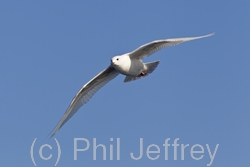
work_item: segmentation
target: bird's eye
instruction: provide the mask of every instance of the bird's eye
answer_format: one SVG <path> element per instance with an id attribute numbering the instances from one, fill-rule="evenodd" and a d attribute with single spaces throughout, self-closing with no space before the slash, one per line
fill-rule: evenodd
<path id="1" fill-rule="evenodd" d="M 118 61 L 119 59 L 120 58 L 115 59 Z"/>

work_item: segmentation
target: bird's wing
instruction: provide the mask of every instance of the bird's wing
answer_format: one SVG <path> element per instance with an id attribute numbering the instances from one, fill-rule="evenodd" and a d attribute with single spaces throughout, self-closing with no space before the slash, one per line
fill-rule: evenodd
<path id="1" fill-rule="evenodd" d="M 130 53 L 129 54 L 130 58 L 133 59 L 142 59 L 147 56 L 149 56 L 154 53 L 165 47 L 169 46 L 173 46 L 179 44 L 183 42 L 189 41 L 202 38 L 208 37 L 212 35 L 214 33 L 202 36 L 195 37 L 177 38 L 167 39 L 161 40 L 157 40 L 146 44 L 141 46 L 135 50 Z"/>
<path id="2" fill-rule="evenodd" d="M 76 113 L 81 106 L 88 102 L 93 95 L 102 87 L 111 80 L 115 78 L 119 73 L 111 66 L 109 66 L 109 67 L 102 71 L 98 74 L 81 88 L 79 91 L 75 96 L 70 104 L 68 108 L 59 122 L 53 131 L 53 132 L 51 136 L 52 138 L 64 124 Z"/>

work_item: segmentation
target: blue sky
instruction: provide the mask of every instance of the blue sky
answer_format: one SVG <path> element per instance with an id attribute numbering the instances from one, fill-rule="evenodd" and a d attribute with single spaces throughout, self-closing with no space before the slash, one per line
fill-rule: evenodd
<path id="1" fill-rule="evenodd" d="M 33 149 L 33 156 L 37 166 L 54 166 L 57 158 L 57 146 L 54 138 L 50 139 L 46 137 L 60 119 L 74 96 L 82 86 L 98 73 L 109 65 L 110 58 L 133 50 L 143 44 L 159 39 L 204 35 L 209 33 L 216 32 L 214 36 L 181 44 L 177 46 L 164 49 L 149 57 L 143 61 L 147 62 L 157 60 L 162 61 L 152 75 L 135 82 L 123 83 L 124 76 L 120 75 L 105 86 L 65 124 L 55 137 L 60 145 L 61 151 L 61 156 L 57 165 L 62 167 L 77 166 L 169 166 L 174 167 L 207 166 L 211 160 L 207 147 L 208 145 L 212 152 L 218 147 L 211 166 L 225 167 L 245 166 L 249 164 L 250 144 L 249 126 L 250 92 L 250 55 L 248 38 L 250 38 L 249 1 L 202 1 L 196 0 L 162 1 L 82 1 L 78 0 L 68 1 L 41 1 L 35 0 L 15 1 L 0 1 L 0 18 L 1 22 L 0 31 L 0 93 L 1 108 L 0 127 L 1 132 L 0 155 L 0 166 L 11 167 L 20 165 L 28 167 L 34 166 L 30 154 L 31 144 L 36 139 Z M 97 149 L 97 160 L 93 160 L 93 142 L 94 138 L 98 144 L 106 145 L 107 160 L 103 160 L 102 149 Z M 78 158 L 74 161 L 74 141 L 79 138 L 78 147 L 83 149 L 88 145 L 82 139 L 88 140 L 90 144 L 89 150 L 77 153 Z M 133 160 L 130 155 L 139 156 L 140 138 L 143 138 L 143 157 L 138 160 Z M 146 155 L 147 147 L 151 145 L 150 150 L 158 153 L 150 153 L 151 157 L 159 157 L 155 160 L 150 160 Z M 169 137 L 168 160 L 164 158 L 166 156 L 163 145 Z M 116 156 L 117 142 L 120 138 L 120 161 Z M 113 145 L 114 160 L 110 160 L 110 145 Z M 185 148 L 182 160 L 181 144 L 190 144 Z M 177 153 L 172 145 L 175 139 L 178 143 Z M 49 160 L 43 160 L 39 154 L 40 149 L 44 158 L 53 157 Z M 197 147 L 193 150 L 201 152 L 191 154 L 193 146 Z M 192 155 L 201 159 L 195 161 Z"/>

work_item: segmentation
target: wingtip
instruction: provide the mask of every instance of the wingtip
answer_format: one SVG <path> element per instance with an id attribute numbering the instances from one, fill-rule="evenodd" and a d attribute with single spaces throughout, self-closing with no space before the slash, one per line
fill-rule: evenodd
<path id="1" fill-rule="evenodd" d="M 208 35 L 199 36 L 194 39 L 197 39 L 204 38 L 212 36 L 216 33 L 214 32 L 215 33 L 206 34 Z"/>
<path id="2" fill-rule="evenodd" d="M 215 32 L 211 33 L 207 35 L 204 36 L 208 36 L 206 37 L 211 36 L 215 35 Z"/>
<path id="3" fill-rule="evenodd" d="M 50 132 L 47 136 L 46 138 L 50 139 L 49 140 L 56 134 L 54 132 Z"/>
<path id="4" fill-rule="evenodd" d="M 58 129 L 56 127 L 52 130 L 51 131 L 47 136 L 48 139 L 50 139 L 55 136 L 55 135 L 58 131 Z"/>

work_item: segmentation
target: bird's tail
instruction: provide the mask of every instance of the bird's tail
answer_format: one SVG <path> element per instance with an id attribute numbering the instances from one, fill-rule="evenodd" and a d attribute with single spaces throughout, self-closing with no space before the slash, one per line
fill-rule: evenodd
<path id="1" fill-rule="evenodd" d="M 143 64 L 145 65 L 147 70 L 146 69 L 146 73 L 150 74 L 151 73 L 155 70 L 158 65 L 160 61 L 154 61 L 156 62 L 151 62 Z"/>

